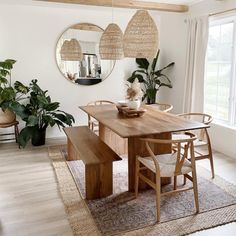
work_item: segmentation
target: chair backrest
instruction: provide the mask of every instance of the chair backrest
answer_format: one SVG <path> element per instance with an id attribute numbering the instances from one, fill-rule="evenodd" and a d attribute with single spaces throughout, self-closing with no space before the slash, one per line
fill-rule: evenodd
<path id="1" fill-rule="evenodd" d="M 152 104 L 153 108 L 157 108 L 159 110 L 164 112 L 168 112 L 172 110 L 173 109 L 173 105 L 169 104 L 159 103 L 154 103 L 156 104 Z"/>
<path id="2" fill-rule="evenodd" d="M 213 118 L 209 114 L 201 113 L 182 113 L 184 114 L 179 114 L 177 115 L 186 119 L 197 121 L 205 124 L 208 125 L 212 122 Z M 206 140 L 206 129 L 199 129 L 201 130 L 190 131 L 195 134 L 199 140 Z"/>
<path id="3" fill-rule="evenodd" d="M 178 114 L 178 116 L 184 117 L 184 118 L 193 120 L 201 122 L 208 125 L 209 124 L 211 123 L 213 119 L 212 116 L 208 115 L 210 114 L 200 113 L 184 113 L 182 114 Z"/>
<path id="4" fill-rule="evenodd" d="M 97 100 L 95 101 L 90 102 L 86 105 L 89 106 L 94 106 L 101 105 L 112 104 L 116 104 L 111 101 L 105 100 Z M 88 113 L 88 125 L 91 130 L 93 126 L 92 125 L 92 119 L 90 115 Z"/>
<path id="5" fill-rule="evenodd" d="M 116 104 L 114 102 L 106 100 L 98 100 L 90 102 L 86 105 L 90 106 L 88 105 L 99 105 L 112 104 Z"/>
<path id="6" fill-rule="evenodd" d="M 175 153 L 176 157 L 175 173 L 176 175 L 181 174 L 181 170 L 183 166 L 184 162 L 184 160 L 188 158 L 188 154 L 190 149 L 191 160 L 192 164 L 193 162 L 195 163 L 194 153 L 193 146 L 193 141 L 196 140 L 196 136 L 194 134 L 190 133 L 188 133 L 189 138 L 184 139 L 172 140 L 155 139 L 143 138 L 141 140 L 145 141 L 146 147 L 149 153 L 153 160 L 157 171 L 160 173 L 160 171 L 159 164 L 151 147 L 150 148 L 150 143 L 163 144 L 171 144 L 172 146 L 173 153 Z M 184 153 L 181 153 L 181 144 L 184 144 Z"/>

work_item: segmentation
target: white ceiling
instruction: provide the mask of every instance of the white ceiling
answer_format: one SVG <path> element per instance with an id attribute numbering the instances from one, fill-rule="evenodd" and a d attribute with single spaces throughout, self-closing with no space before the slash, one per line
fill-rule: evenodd
<path id="1" fill-rule="evenodd" d="M 178 4 L 180 4 L 191 5 L 202 1 L 204 0 L 141 0 L 144 1 L 154 2 L 163 3 Z"/>

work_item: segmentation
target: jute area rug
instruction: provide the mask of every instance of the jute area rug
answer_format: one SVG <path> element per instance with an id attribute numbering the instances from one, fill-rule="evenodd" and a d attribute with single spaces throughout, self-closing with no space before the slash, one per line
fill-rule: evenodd
<path id="1" fill-rule="evenodd" d="M 101 199 L 89 201 L 85 200 L 84 171 L 83 161 L 65 162 L 66 146 L 56 146 L 54 147 L 49 147 L 49 156 L 53 165 L 58 183 L 59 190 L 64 203 L 69 222 L 73 231 L 74 235 L 132 235 L 155 235 L 170 236 L 184 235 L 236 221 L 236 186 L 218 177 L 212 180 L 208 171 L 203 168 L 197 168 L 198 178 L 200 209 L 200 213 L 196 215 L 195 212 L 193 193 L 189 191 L 178 194 L 162 197 L 161 202 L 161 223 L 156 224 L 155 219 L 155 192 L 151 190 L 141 192 L 136 200 L 132 193 L 127 192 L 127 159 L 125 158 L 121 161 L 113 163 L 113 170 L 114 192 L 111 196 Z M 174 186 L 169 185 L 163 191 L 167 191 Z M 181 178 L 179 184 L 181 185 L 182 181 Z"/>

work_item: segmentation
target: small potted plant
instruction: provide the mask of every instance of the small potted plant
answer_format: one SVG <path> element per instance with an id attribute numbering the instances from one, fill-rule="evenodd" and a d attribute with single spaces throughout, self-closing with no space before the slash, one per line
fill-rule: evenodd
<path id="1" fill-rule="evenodd" d="M 130 107 L 132 109 L 137 109 L 139 108 L 141 104 L 141 100 L 143 96 L 143 93 L 139 83 L 138 79 L 135 79 L 133 83 L 128 87 L 127 92 L 127 97 L 126 97 L 128 100 L 128 107 Z"/>
<path id="2" fill-rule="evenodd" d="M 28 93 L 29 89 L 20 82 L 16 81 L 12 87 L 11 82 L 11 70 L 16 62 L 17 61 L 10 59 L 6 59 L 8 60 L 2 61 L 0 63 L 0 124 L 4 124 L 13 122 L 14 121 L 16 117 L 14 111 L 13 113 L 12 105 L 16 102 L 18 102 L 26 97 L 22 96 Z"/>
<path id="3" fill-rule="evenodd" d="M 46 130 L 48 126 L 52 127 L 56 124 L 59 128 L 61 127 L 65 127 L 66 125 L 71 126 L 74 121 L 73 116 L 63 111 L 59 110 L 60 102 L 51 102 L 51 97 L 47 94 L 48 92 L 41 89 L 37 83 L 37 80 L 32 80 L 29 87 L 30 91 L 29 102 L 26 104 L 14 103 L 12 108 L 13 108 L 17 115 L 19 115 L 25 123 L 25 127 L 21 131 L 18 138 L 19 144 L 20 146 L 25 147 L 29 140 L 31 140 L 33 146 L 39 146 L 45 144 Z"/>
<path id="4" fill-rule="evenodd" d="M 135 70 L 132 74 L 127 80 L 131 83 L 132 83 L 137 79 L 139 80 L 138 81 L 144 85 L 144 95 L 142 99 L 143 100 L 147 99 L 147 104 L 154 104 L 156 101 L 156 95 L 158 90 L 163 86 L 167 87 L 172 88 L 172 84 L 170 80 L 164 73 L 164 71 L 168 68 L 173 67 L 175 63 L 173 62 L 169 64 L 161 69 L 156 69 L 157 65 L 158 58 L 159 58 L 160 51 L 159 49 L 156 56 L 153 60 L 151 64 L 147 59 L 143 58 L 139 59 L 137 57 L 136 62 L 138 65 L 138 70 Z"/>

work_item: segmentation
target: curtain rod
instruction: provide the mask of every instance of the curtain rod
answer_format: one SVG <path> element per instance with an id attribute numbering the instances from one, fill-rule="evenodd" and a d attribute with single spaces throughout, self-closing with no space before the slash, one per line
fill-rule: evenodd
<path id="1" fill-rule="evenodd" d="M 236 8 L 232 8 L 234 9 L 231 9 L 219 12 L 215 13 L 209 14 L 209 16 L 215 16 L 221 14 L 223 14 L 229 12 L 236 11 Z"/>
<path id="2" fill-rule="evenodd" d="M 210 17 L 222 14 L 229 12 L 236 11 L 236 8 L 232 8 L 232 9 L 227 10 L 215 13 L 212 13 L 208 15 Z M 187 19 L 185 19 L 184 22 L 187 23 Z"/>

